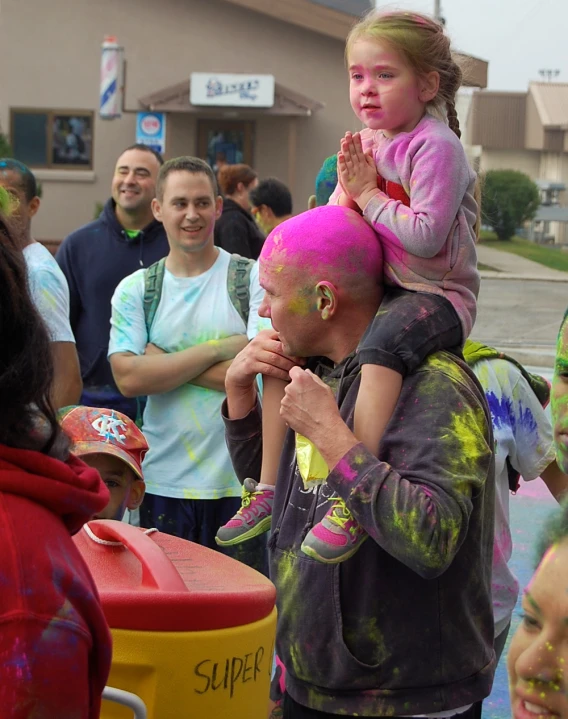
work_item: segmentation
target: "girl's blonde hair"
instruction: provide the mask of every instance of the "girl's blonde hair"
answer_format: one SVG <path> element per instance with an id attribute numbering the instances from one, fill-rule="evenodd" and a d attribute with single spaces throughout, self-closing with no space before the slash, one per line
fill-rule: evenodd
<path id="1" fill-rule="evenodd" d="M 440 79 L 439 92 L 427 105 L 445 119 L 447 116 L 448 125 L 459 138 L 461 133 L 455 105 L 455 98 L 462 81 L 462 71 L 452 57 L 450 41 L 444 31 L 443 26 L 431 18 L 417 13 L 395 12 L 382 14 L 372 11 L 354 26 L 347 37 L 346 48 L 346 58 L 355 42 L 363 38 L 375 39 L 387 43 L 400 53 L 418 77 L 422 77 L 434 71 L 438 72 Z"/>

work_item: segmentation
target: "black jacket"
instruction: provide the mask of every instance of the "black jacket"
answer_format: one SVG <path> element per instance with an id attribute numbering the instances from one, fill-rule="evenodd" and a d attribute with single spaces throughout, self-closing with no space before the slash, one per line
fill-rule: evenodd
<path id="1" fill-rule="evenodd" d="M 147 267 L 168 254 L 169 248 L 165 232 L 161 223 L 153 220 L 136 239 L 130 239 L 116 217 L 114 200 L 109 199 L 98 219 L 74 231 L 62 243 L 56 255 L 56 259 L 67 279 L 70 293 L 70 321 L 75 336 L 84 387 L 82 403 L 113 408 L 135 416 L 136 400 L 128 400 L 120 395 L 114 381 L 107 357 L 110 331 L 111 299 L 115 289 L 121 280 L 142 267 Z"/>
<path id="2" fill-rule="evenodd" d="M 214 237 L 215 244 L 230 253 L 235 253 L 251 259 L 257 260 L 265 239 L 251 214 L 231 199 L 224 197 L 222 215 L 216 223 Z"/>
<path id="3" fill-rule="evenodd" d="M 346 454 L 316 491 L 305 491 L 296 465 L 294 431 L 288 430 L 280 463 L 272 519 L 270 577 L 276 586 L 278 609 L 277 653 L 286 668 L 286 689 L 299 704 L 330 713 L 361 717 L 419 715 L 455 709 L 479 701 L 490 693 L 495 668 L 491 584 L 494 523 L 494 464 L 491 420 L 483 391 L 468 366 L 452 355 L 442 352 L 431 355 L 416 372 L 405 376 L 399 401 L 382 438 L 377 459 L 361 443 Z M 311 526 L 321 520 L 338 494 L 370 537 L 351 558 L 340 564 L 323 564 L 303 554 L 299 546 Z M 226 401 L 223 407 L 229 451 L 239 480 L 259 476 L 262 448 L 260 406 L 241 420 L 228 421 Z M 336 367 L 310 361 L 310 366 L 335 392 L 343 420 L 351 427 L 361 377 L 358 362 L 351 356 Z"/>

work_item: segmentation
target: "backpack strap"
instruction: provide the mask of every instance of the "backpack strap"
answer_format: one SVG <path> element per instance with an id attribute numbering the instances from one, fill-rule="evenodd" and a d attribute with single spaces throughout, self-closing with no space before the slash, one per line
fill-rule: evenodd
<path id="1" fill-rule="evenodd" d="M 254 260 L 249 259 L 236 254 L 232 254 L 229 263 L 227 279 L 227 287 L 229 296 L 233 305 L 246 325 L 248 324 L 249 311 L 250 307 L 250 276 L 252 268 L 255 263 Z"/>
<path id="2" fill-rule="evenodd" d="M 145 277 L 143 305 L 144 310 L 145 322 L 148 333 L 154 320 L 161 297 L 163 285 L 165 269 L 165 257 L 146 268 Z"/>

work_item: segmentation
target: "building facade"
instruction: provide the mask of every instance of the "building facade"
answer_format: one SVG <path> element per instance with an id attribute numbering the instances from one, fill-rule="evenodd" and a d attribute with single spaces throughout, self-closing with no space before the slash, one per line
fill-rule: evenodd
<path id="1" fill-rule="evenodd" d="M 49 3 L 38 0 L 2 0 L 0 31 L 0 64 L 14 69 L 4 74 L 0 105 L 0 126 L 11 141 L 15 156 L 32 167 L 43 187 L 42 206 L 34 223 L 34 235 L 41 240 L 59 240 L 94 217 L 100 204 L 108 198 L 115 160 L 124 148 L 135 142 L 138 112 L 165 113 L 165 158 L 188 154 L 200 156 L 211 161 L 242 161 L 254 167 L 260 177 L 275 176 L 290 185 L 296 213 L 306 208 L 320 163 L 337 150 L 344 131 L 360 129 L 348 100 L 348 79 L 344 63 L 344 40 L 353 22 L 373 4 L 368 0 L 206 0 L 121 0 L 55 0 Z M 197 73 L 274 77 L 274 94 L 271 106 L 196 105 L 190 102 L 190 80 Z M 124 50 L 122 117 L 113 120 L 99 118 L 101 42 L 110 34 Z M 486 87 L 487 64 L 477 60 L 468 62 L 468 83 Z"/>
<path id="2" fill-rule="evenodd" d="M 568 244 L 568 84 L 535 82 L 530 84 L 527 92 L 495 92 L 481 91 L 473 94 L 468 120 L 467 142 L 481 172 L 498 169 L 513 169 L 525 173 L 539 186 L 543 203 L 530 230 L 533 238 L 542 241 L 552 241 L 558 244 Z"/>

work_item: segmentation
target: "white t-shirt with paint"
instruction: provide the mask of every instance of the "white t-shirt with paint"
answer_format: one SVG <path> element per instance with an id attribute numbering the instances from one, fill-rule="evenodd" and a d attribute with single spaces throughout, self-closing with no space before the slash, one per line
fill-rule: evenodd
<path id="1" fill-rule="evenodd" d="M 187 383 L 169 392 L 150 396 L 143 416 L 143 430 L 150 446 L 143 464 L 147 493 L 166 497 L 195 499 L 215 499 L 241 496 L 241 486 L 235 475 L 226 445 L 221 409 L 225 393 Z M 109 356 L 120 351 L 142 355 L 149 341 L 169 352 L 179 351 L 208 341 L 243 333 L 254 337 L 258 328 L 258 310 L 263 294 L 258 281 L 258 263 L 253 266 L 250 278 L 250 310 L 247 328 L 231 301 L 226 287 L 230 254 L 219 248 L 219 256 L 209 270 L 195 278 L 176 277 L 166 269 L 160 302 L 149 333 L 146 328 L 143 306 L 145 270 L 139 270 L 121 281 L 113 296 Z"/>
<path id="2" fill-rule="evenodd" d="M 69 290 L 66 278 L 55 260 L 47 248 L 38 242 L 32 242 L 23 249 L 23 254 L 26 262 L 29 288 L 32 299 L 48 330 L 51 342 L 75 342 L 69 319 L 70 307 Z"/>
<path id="3" fill-rule="evenodd" d="M 495 462 L 496 489 L 495 494 L 495 536 L 493 564 L 492 591 L 496 637 L 508 626 L 517 600 L 519 588 L 518 582 L 508 566 L 512 553 L 512 540 L 510 528 L 509 509 L 510 494 L 506 462 L 507 457 L 526 482 L 538 477 L 555 458 L 552 428 L 549 411 L 543 409 L 538 399 L 517 367 L 507 360 L 493 359 L 476 362 L 472 367 L 485 392 L 491 413 L 496 447 Z"/>

